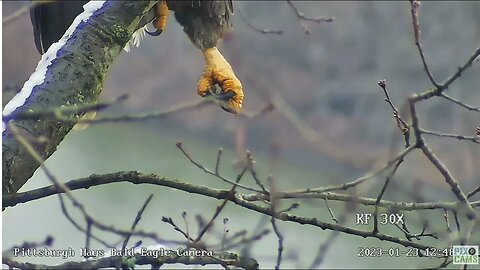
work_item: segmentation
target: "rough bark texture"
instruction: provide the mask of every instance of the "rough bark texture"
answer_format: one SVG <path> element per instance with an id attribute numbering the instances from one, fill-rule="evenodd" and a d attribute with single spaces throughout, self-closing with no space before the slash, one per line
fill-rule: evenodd
<path id="1" fill-rule="evenodd" d="M 146 24 L 152 17 L 150 10 L 157 1 L 108 1 L 98 16 L 94 16 L 85 23 L 81 23 L 67 42 L 58 52 L 56 58 L 48 68 L 45 81 L 41 84 L 34 87 L 32 93 L 23 106 L 16 109 L 15 113 L 64 106 L 95 103 L 103 88 L 103 83 L 107 72 L 112 63 L 132 36 L 133 32 Z M 3 156 L 2 163 L 3 169 L 2 190 L 3 194 L 15 193 L 29 180 L 39 165 L 31 156 L 16 140 L 8 128 L 3 134 Z M 72 128 L 74 124 L 60 122 L 54 119 L 13 121 L 27 137 L 35 137 L 44 136 L 48 138 L 48 143 L 34 145 L 39 154 L 45 159 L 52 155 L 61 141 Z"/>

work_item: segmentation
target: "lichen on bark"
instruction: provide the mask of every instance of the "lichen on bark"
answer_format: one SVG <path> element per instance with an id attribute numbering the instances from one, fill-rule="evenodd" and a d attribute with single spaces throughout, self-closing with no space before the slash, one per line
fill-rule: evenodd
<path id="1" fill-rule="evenodd" d="M 49 66 L 43 83 L 34 87 L 32 93 L 27 99 L 25 104 L 16 109 L 15 112 L 36 111 L 65 106 L 88 104 L 95 103 L 102 90 L 105 77 L 114 60 L 120 53 L 134 32 L 153 19 L 152 7 L 157 1 L 108 1 L 99 13 L 79 25 L 68 41 L 59 50 L 56 57 Z M 14 137 L 13 133 L 8 129 L 2 133 L 3 144 L 2 159 L 3 170 L 2 189 L 3 195 L 17 192 L 31 177 L 39 165 Z M 11 120 L 19 128 L 22 133 L 32 137 L 48 137 L 48 143 L 32 145 L 41 156 L 45 160 L 53 154 L 60 143 L 72 128 L 75 123 L 63 122 L 54 119 L 43 119 L 39 120 Z"/>

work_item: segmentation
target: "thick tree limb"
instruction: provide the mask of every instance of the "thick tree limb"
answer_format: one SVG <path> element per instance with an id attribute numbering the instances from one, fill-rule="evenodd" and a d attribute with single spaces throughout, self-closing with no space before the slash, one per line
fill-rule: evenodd
<path id="1" fill-rule="evenodd" d="M 126 171 L 103 175 L 92 175 L 89 177 L 70 181 L 65 183 L 65 186 L 72 190 L 82 189 L 114 182 L 129 182 L 135 184 L 149 184 L 158 185 L 184 191 L 194 194 L 199 194 L 208 197 L 223 200 L 228 200 L 241 207 L 249 210 L 269 216 L 272 216 L 271 207 L 258 204 L 243 199 L 241 195 L 237 193 L 232 197 L 229 190 L 225 190 L 215 189 L 204 186 L 199 186 L 180 181 L 158 176 L 153 174 L 146 175 L 135 171 Z M 370 237 L 402 245 L 406 247 L 412 247 L 424 250 L 429 246 L 401 239 L 397 237 L 379 233 L 374 234 L 370 231 L 357 229 L 321 221 L 316 218 L 302 217 L 282 212 L 277 214 L 276 218 L 280 220 L 296 223 L 304 225 L 306 224 L 326 230 L 330 230 L 339 231 L 347 234 L 359 236 L 365 238 Z M 19 203 L 25 202 L 65 192 L 53 186 L 49 186 L 37 190 L 11 195 L 4 195 L 2 199 L 3 207 L 13 206 Z"/>
<path id="2" fill-rule="evenodd" d="M 80 23 L 66 43 L 59 49 L 55 57 L 47 68 L 45 79 L 41 84 L 34 86 L 31 93 L 24 104 L 16 109 L 14 113 L 42 110 L 70 105 L 90 104 L 95 102 L 102 90 L 105 77 L 113 61 L 120 53 L 135 31 L 152 19 L 150 11 L 156 1 L 108 1 L 87 20 Z M 31 177 L 39 165 L 14 138 L 11 130 L 7 129 L 2 133 L 3 145 L 3 171 L 2 190 L 3 194 L 14 193 L 20 189 Z M 47 143 L 35 145 L 35 150 L 45 159 L 52 155 L 59 144 L 76 123 L 67 123 L 52 119 L 45 119 L 37 121 L 19 121 L 12 120 L 26 136 L 36 138 L 41 136 L 49 139 Z"/>
<path id="3" fill-rule="evenodd" d="M 151 265 L 153 270 L 161 266 L 167 264 L 201 265 L 218 265 L 222 263 L 229 266 L 235 266 L 244 269 L 259 269 L 259 266 L 256 260 L 239 256 L 235 254 L 226 252 L 218 254 L 214 257 L 204 256 L 179 256 L 176 250 L 169 250 L 170 255 L 154 257 L 156 256 L 147 256 L 136 253 L 131 260 L 136 265 Z M 120 266 L 127 266 L 127 264 L 122 256 L 113 256 L 98 259 L 80 262 L 67 262 L 60 265 L 48 265 L 25 263 L 15 261 L 8 257 L 2 257 L 3 263 L 11 267 L 22 269 L 88 269 L 111 268 L 120 268 Z"/>

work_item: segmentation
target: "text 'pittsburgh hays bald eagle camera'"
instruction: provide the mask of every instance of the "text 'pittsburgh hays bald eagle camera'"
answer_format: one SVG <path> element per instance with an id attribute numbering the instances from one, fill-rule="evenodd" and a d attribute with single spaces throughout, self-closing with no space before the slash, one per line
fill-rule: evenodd
<path id="1" fill-rule="evenodd" d="M 206 66 L 197 86 L 197 92 L 201 97 L 214 96 L 225 111 L 236 114 L 241 111 L 244 96 L 241 82 L 236 76 L 232 68 L 215 46 L 222 37 L 223 32 L 232 26 L 230 19 L 233 14 L 233 5 L 232 0 L 223 1 L 203 0 L 180 1 L 164 0 L 158 2 L 151 10 L 154 15 L 154 19 L 151 23 L 155 27 L 155 31 L 151 32 L 146 29 L 148 25 L 136 31 L 124 50 L 129 51 L 132 45 L 137 46 L 146 33 L 152 36 L 159 36 L 166 26 L 169 9 L 174 12 L 176 20 L 182 25 L 185 32 L 196 47 L 202 50 L 206 62 Z M 83 6 L 90 1 L 63 1 L 59 0 L 35 5 L 29 10 L 34 32 L 34 38 L 37 49 L 42 54 L 46 52 L 50 46 L 61 38 L 77 16 L 84 11 Z M 215 91 L 217 84 L 221 90 Z"/>

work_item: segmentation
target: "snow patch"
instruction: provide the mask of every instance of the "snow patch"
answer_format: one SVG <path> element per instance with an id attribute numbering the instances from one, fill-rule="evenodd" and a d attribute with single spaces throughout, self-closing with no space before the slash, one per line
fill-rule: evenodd
<path id="1" fill-rule="evenodd" d="M 83 6 L 84 11 L 76 17 L 71 26 L 67 30 L 62 38 L 57 42 L 51 45 L 49 49 L 42 56 L 34 72 L 24 84 L 20 92 L 15 95 L 5 106 L 2 113 L 4 115 L 8 115 L 15 111 L 19 107 L 25 104 L 26 100 L 32 93 L 34 87 L 43 83 L 46 77 L 47 71 L 53 60 L 56 59 L 58 50 L 64 46 L 69 39 L 80 24 L 87 21 L 94 13 L 102 8 L 107 1 L 90 1 Z M 5 131 L 6 127 L 4 122 L 2 120 L 2 133 Z"/>

